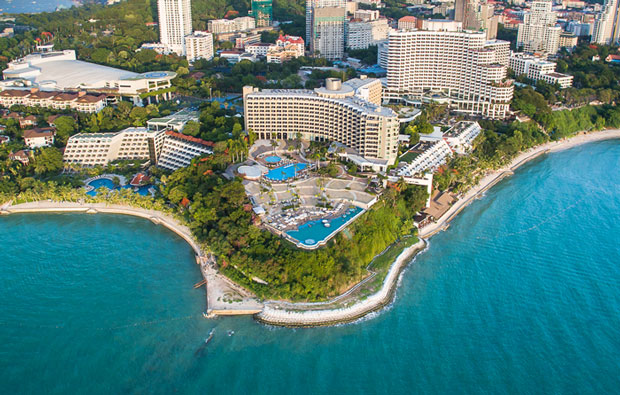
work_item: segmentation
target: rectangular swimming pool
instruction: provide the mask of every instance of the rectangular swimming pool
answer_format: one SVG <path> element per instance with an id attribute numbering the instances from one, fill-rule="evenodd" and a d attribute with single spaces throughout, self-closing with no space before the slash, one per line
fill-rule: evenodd
<path id="1" fill-rule="evenodd" d="M 286 231 L 289 236 L 298 241 L 305 246 L 310 247 L 315 246 L 324 240 L 328 238 L 331 234 L 336 233 L 341 226 L 353 217 L 364 210 L 356 206 L 348 208 L 343 215 L 329 220 L 325 224 L 321 219 L 308 222 L 302 225 L 296 230 Z"/>

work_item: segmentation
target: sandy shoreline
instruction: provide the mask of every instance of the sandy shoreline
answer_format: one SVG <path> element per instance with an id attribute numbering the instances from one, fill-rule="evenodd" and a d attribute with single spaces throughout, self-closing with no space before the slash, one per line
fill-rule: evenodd
<path id="1" fill-rule="evenodd" d="M 26 213 L 69 213 L 129 215 L 146 219 L 158 225 L 162 225 L 185 240 L 193 250 L 196 255 L 196 261 L 200 266 L 202 276 L 206 281 L 206 312 L 212 315 L 235 315 L 254 314 L 262 309 L 262 305 L 245 290 L 221 274 L 210 264 L 209 256 L 195 239 L 190 229 L 171 216 L 162 212 L 123 205 L 117 205 L 102 203 L 92 203 L 60 202 L 45 200 L 14 205 L 6 204 L 0 206 L 0 214 L 4 215 Z"/>
<path id="2" fill-rule="evenodd" d="M 273 304 L 263 305 L 218 272 L 205 258 L 206 256 L 188 228 L 172 217 L 160 212 L 120 205 L 108 205 L 104 203 L 84 204 L 64 202 L 41 201 L 14 205 L 0 206 L 0 214 L 39 212 L 71 212 L 120 214 L 141 217 L 166 227 L 187 241 L 195 252 L 204 278 L 208 280 L 207 289 L 208 312 L 214 315 L 252 314 L 260 322 L 280 326 L 305 327 L 331 325 L 354 321 L 370 313 L 378 310 L 390 303 L 397 288 L 400 275 L 415 254 L 424 248 L 426 242 L 422 240 L 404 250 L 391 265 L 380 290 L 367 298 L 352 305 L 337 309 L 313 310 L 304 310 L 302 303 L 289 309 Z M 538 146 L 520 154 L 508 165 L 485 176 L 450 208 L 438 221 L 423 228 L 419 233 L 420 239 L 426 239 L 447 228 L 450 222 L 469 204 L 520 166 L 546 153 L 560 151 L 591 142 L 613 139 L 620 139 L 620 129 L 609 129 L 604 131 L 582 134 L 557 142 L 551 142 Z M 242 300 L 236 300 L 240 295 Z"/>
<path id="3" fill-rule="evenodd" d="M 480 180 L 480 182 L 468 191 L 437 221 L 428 225 L 419 231 L 420 238 L 428 238 L 441 231 L 446 229 L 459 212 L 486 191 L 492 187 L 504 178 L 513 174 L 514 170 L 526 163 L 544 154 L 551 152 L 556 152 L 572 148 L 587 143 L 611 139 L 620 139 L 620 129 L 610 129 L 606 130 L 579 134 L 573 137 L 559 141 L 546 143 L 533 148 L 518 155 L 511 163 L 504 167 L 488 174 Z"/>

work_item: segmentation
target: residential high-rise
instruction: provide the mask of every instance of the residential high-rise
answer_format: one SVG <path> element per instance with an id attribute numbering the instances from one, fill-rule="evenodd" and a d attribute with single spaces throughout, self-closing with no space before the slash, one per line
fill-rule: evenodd
<path id="1" fill-rule="evenodd" d="M 464 29 L 477 30 L 484 29 L 487 33 L 487 39 L 494 39 L 497 35 L 498 17 L 494 15 L 494 6 L 488 3 L 484 0 L 456 0 L 455 5 L 455 13 L 454 20 L 462 23 Z"/>
<path id="2" fill-rule="evenodd" d="M 185 36 L 192 34 L 191 4 L 191 0 L 158 0 L 158 13 L 160 36 L 160 42 L 168 47 L 169 50 L 176 53 L 180 56 L 185 56 Z"/>
<path id="3" fill-rule="evenodd" d="M 620 14 L 619 0 L 605 0 L 602 11 L 596 15 L 594 22 L 591 42 L 601 44 L 609 45 L 618 43 L 620 40 L 620 28 L 619 24 Z"/>
<path id="4" fill-rule="evenodd" d="M 444 29 L 437 25 L 435 30 L 418 30 L 408 31 L 402 30 L 390 33 L 387 46 L 387 86 L 383 99 L 409 102 L 414 104 L 432 100 L 449 103 L 458 111 L 473 114 L 478 114 L 492 118 L 503 118 L 507 115 L 514 88 L 511 80 L 507 80 L 507 55 L 509 48 L 509 42 L 498 40 L 487 42 L 485 32 L 462 31 L 457 22 L 446 21 Z M 385 52 L 382 50 L 383 61 L 385 64 Z"/>
<path id="5" fill-rule="evenodd" d="M 272 13 L 272 0 L 251 0 L 251 11 L 253 18 L 254 16 L 256 26 L 259 27 L 271 26 L 273 20 Z"/>
<path id="6" fill-rule="evenodd" d="M 195 60 L 202 59 L 210 60 L 214 57 L 213 37 L 212 33 L 201 31 L 195 31 L 194 33 L 185 37 L 186 55 L 187 62 L 194 62 Z"/>
<path id="7" fill-rule="evenodd" d="M 562 30 L 560 26 L 556 26 L 557 15 L 552 9 L 553 4 L 551 0 L 535 0 L 531 5 L 530 11 L 525 14 L 523 23 L 519 24 L 517 40 L 517 48 L 522 48 L 525 52 L 538 53 L 549 55 L 555 55 L 559 48 L 559 37 Z"/>
<path id="8" fill-rule="evenodd" d="M 346 0 L 306 0 L 306 41 L 309 45 L 311 54 L 331 60 L 341 59 L 344 54 L 346 5 Z"/>

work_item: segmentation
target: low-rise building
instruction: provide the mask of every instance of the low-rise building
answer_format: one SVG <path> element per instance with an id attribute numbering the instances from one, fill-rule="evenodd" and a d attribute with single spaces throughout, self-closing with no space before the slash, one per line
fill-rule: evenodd
<path id="1" fill-rule="evenodd" d="M 271 43 L 256 43 L 254 44 L 250 44 L 245 46 L 245 52 L 250 53 L 256 56 L 265 57 L 267 56 L 268 52 L 278 49 L 278 45 Z"/>
<path id="2" fill-rule="evenodd" d="M 254 62 L 257 60 L 255 55 L 249 53 L 245 53 L 240 51 L 221 51 L 219 55 L 221 58 L 226 59 L 229 63 L 234 64 L 238 63 L 244 60 L 248 60 Z"/>
<path id="3" fill-rule="evenodd" d="M 166 117 L 154 118 L 147 121 L 147 128 L 152 131 L 171 130 L 181 132 L 187 123 L 190 121 L 198 122 L 200 115 L 199 111 L 186 108 Z"/>
<path id="4" fill-rule="evenodd" d="M 32 107 L 39 107 L 50 108 L 60 110 L 73 110 L 81 112 L 92 113 L 98 112 L 107 105 L 107 96 L 103 94 L 90 95 L 85 92 L 72 93 L 68 92 L 66 93 L 39 91 L 35 88 L 31 90 L 19 89 L 7 89 L 0 91 L 0 105 L 9 108 L 14 105 L 22 105 Z M 24 125 L 28 127 L 34 125 Z"/>
<path id="5" fill-rule="evenodd" d="M 261 34 L 247 34 L 243 33 L 239 35 L 238 35 L 234 38 L 235 46 L 236 49 L 241 50 L 245 49 L 245 47 L 252 44 L 256 44 L 261 42 Z"/>
<path id="6" fill-rule="evenodd" d="M 292 59 L 300 57 L 304 55 L 304 41 L 301 37 L 295 36 L 284 36 L 280 35 L 276 42 L 276 46 L 269 49 L 267 55 L 266 55 L 268 63 L 283 63 Z"/>
<path id="7" fill-rule="evenodd" d="M 448 158 L 452 155 L 452 151 L 446 140 L 441 139 L 434 141 L 421 141 L 405 153 L 399 159 L 399 166 L 392 172 L 394 176 L 406 178 L 422 176 L 426 172 L 434 172 L 442 165 L 446 163 Z"/>
<path id="8" fill-rule="evenodd" d="M 24 129 L 25 128 L 35 126 L 37 125 L 37 118 L 33 115 L 28 115 L 28 116 L 21 118 L 19 121 L 20 128 Z"/>
<path id="9" fill-rule="evenodd" d="M 464 154 L 471 150 L 473 141 L 482 131 L 481 127 L 477 122 L 467 121 L 462 121 L 457 123 L 443 134 L 443 138 L 449 145 L 453 151 L 459 154 Z"/>
<path id="10" fill-rule="evenodd" d="M 28 150 L 19 150 L 19 151 L 12 153 L 9 154 L 9 159 L 13 161 L 17 161 L 23 164 L 24 165 L 28 165 L 30 160 L 30 151 Z"/>
<path id="11" fill-rule="evenodd" d="M 4 135 L 0 135 L 0 144 L 5 144 L 9 142 L 10 142 L 10 138 L 9 137 Z"/>
<path id="12" fill-rule="evenodd" d="M 208 21 L 208 31 L 215 34 L 247 31 L 255 28 L 256 24 L 254 18 L 250 17 L 239 17 L 234 19 L 222 19 L 212 20 Z"/>
<path id="13" fill-rule="evenodd" d="M 51 127 L 46 128 L 38 128 L 26 130 L 23 132 L 23 136 L 25 145 L 32 149 L 37 148 L 46 147 L 50 146 L 54 144 L 55 128 Z"/>
<path id="14" fill-rule="evenodd" d="M 516 75 L 526 75 L 526 77 L 534 81 L 542 80 L 553 85 L 558 84 L 563 89 L 572 86 L 573 76 L 555 72 L 556 63 L 531 55 L 523 53 L 516 53 L 512 52 L 510 59 L 510 66 Z"/>
<path id="15" fill-rule="evenodd" d="M 305 44 L 303 38 L 298 36 L 280 35 L 276 41 L 276 45 L 280 47 L 291 51 L 295 51 L 296 55 L 295 57 L 300 57 L 304 55 L 305 48 Z"/>

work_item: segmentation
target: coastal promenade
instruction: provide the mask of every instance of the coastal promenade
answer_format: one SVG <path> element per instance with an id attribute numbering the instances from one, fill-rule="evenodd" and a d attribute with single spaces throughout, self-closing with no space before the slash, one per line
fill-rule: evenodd
<path id="1" fill-rule="evenodd" d="M 513 174 L 514 170 L 526 163 L 538 157 L 547 153 L 561 151 L 587 143 L 611 139 L 620 139 L 620 129 L 608 129 L 606 130 L 585 133 L 581 133 L 573 137 L 558 141 L 546 143 L 535 147 L 518 155 L 511 163 L 504 167 L 490 173 L 483 177 L 477 185 L 473 187 L 464 195 L 442 216 L 435 222 L 426 226 L 419 231 L 419 236 L 426 239 L 443 230 L 447 229 L 450 223 L 465 207 L 478 198 L 504 178 Z"/>

